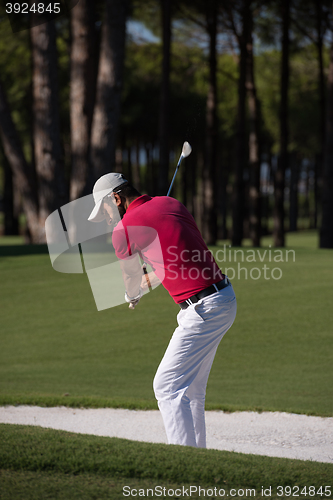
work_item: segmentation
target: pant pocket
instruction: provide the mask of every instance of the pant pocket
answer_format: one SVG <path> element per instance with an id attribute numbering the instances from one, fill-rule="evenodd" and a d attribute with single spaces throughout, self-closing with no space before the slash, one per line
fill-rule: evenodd
<path id="1" fill-rule="evenodd" d="M 201 303 L 200 302 L 195 304 L 194 305 L 193 310 L 196 315 L 197 315 L 200 320 L 205 321 L 204 313 L 203 311 L 203 307 Z"/>

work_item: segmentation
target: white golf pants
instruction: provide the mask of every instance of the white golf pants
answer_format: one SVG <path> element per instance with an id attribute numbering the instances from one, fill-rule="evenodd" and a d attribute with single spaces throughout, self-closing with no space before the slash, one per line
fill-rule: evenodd
<path id="1" fill-rule="evenodd" d="M 179 312 L 177 316 L 178 326 L 174 332 L 164 356 L 159 366 L 154 379 L 154 391 L 163 419 L 169 444 L 175 444 L 206 448 L 205 412 L 205 395 L 208 378 L 217 348 L 223 336 L 232 325 L 236 315 L 237 304 L 233 289 L 230 285 L 218 292 L 207 297 Z"/>

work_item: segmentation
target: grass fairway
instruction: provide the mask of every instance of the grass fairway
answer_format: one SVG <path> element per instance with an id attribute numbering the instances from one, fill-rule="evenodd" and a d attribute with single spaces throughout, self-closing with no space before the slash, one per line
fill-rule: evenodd
<path id="1" fill-rule="evenodd" d="M 53 271 L 45 248 L 0 246 L 1 303 L 0 404 L 19 403 L 48 405 L 63 404 L 70 406 L 120 406 L 132 408 L 157 408 L 152 389 L 152 380 L 176 324 L 177 306 L 161 286 L 143 299 L 133 312 L 125 304 L 98 313 L 86 275 L 63 274 Z M 219 345 L 207 388 L 207 409 L 243 410 L 247 409 L 274 410 L 328 416 L 333 414 L 333 339 L 332 330 L 333 250 L 317 250 L 315 233 L 302 233 L 288 237 L 288 247 L 296 253 L 289 253 L 287 263 L 284 249 L 279 255 L 266 245 L 252 262 L 248 247 L 244 248 L 243 262 L 240 254 L 223 257 L 223 244 L 213 249 L 223 270 L 229 267 L 229 277 L 235 272 L 233 283 L 238 302 L 236 322 Z M 281 269 L 281 280 L 271 277 L 272 267 Z M 264 278 L 263 265 L 270 268 Z"/>
<path id="2" fill-rule="evenodd" d="M 272 487 L 271 499 L 288 498 L 281 488 L 292 487 L 299 497 L 309 499 L 333 498 L 326 486 L 332 491 L 333 465 L 310 462 L 256 456 L 212 450 L 203 450 L 186 447 L 141 443 L 121 439 L 97 437 L 31 427 L 1 424 L 0 429 L 0 498 L 5 500 L 66 499 L 102 499 L 106 498 L 119 499 L 124 498 L 123 487 L 127 486 L 138 490 L 159 486 L 168 489 L 188 488 L 195 486 L 207 489 L 225 490 L 225 496 L 236 498 L 261 498 L 262 487 L 267 488 Z M 192 490 L 191 498 L 204 498 L 196 493 Z M 170 498 L 187 498 L 176 493 Z M 309 495 L 309 485 L 314 488 Z M 218 495 L 206 495 L 218 499 Z M 244 494 L 245 489 L 253 493 Z"/>

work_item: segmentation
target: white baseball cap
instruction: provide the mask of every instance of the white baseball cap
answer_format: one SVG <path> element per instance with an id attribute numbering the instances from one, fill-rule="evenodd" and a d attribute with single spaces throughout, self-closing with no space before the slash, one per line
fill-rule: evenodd
<path id="1" fill-rule="evenodd" d="M 99 178 L 96 182 L 93 188 L 93 195 L 95 203 L 95 206 L 90 215 L 88 219 L 89 221 L 100 222 L 104 220 L 105 218 L 102 208 L 103 199 L 109 194 L 115 190 L 123 184 L 128 182 L 125 178 L 122 173 L 108 173 Z"/>

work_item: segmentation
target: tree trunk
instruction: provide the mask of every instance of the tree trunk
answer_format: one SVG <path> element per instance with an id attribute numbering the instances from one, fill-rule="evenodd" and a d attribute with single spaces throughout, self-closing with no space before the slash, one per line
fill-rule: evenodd
<path id="1" fill-rule="evenodd" d="M 319 191 L 319 186 L 321 182 L 323 173 L 323 157 L 325 145 L 326 109 L 326 96 L 325 81 L 323 57 L 323 35 L 322 28 L 323 22 L 322 17 L 322 4 L 321 0 L 315 0 L 315 5 L 317 13 L 317 39 L 318 61 L 318 86 L 320 109 L 320 142 L 321 146 L 319 154 L 316 160 L 314 183 L 315 184 L 314 191 L 315 198 L 314 221 L 314 227 L 317 228 Z"/>
<path id="2" fill-rule="evenodd" d="M 133 181 L 134 186 L 140 193 L 142 188 L 141 184 L 140 165 L 140 143 L 138 138 L 136 139 L 135 156 L 135 161 L 133 165 L 132 171 Z"/>
<path id="3" fill-rule="evenodd" d="M 192 175 L 195 175 L 195 165 L 196 157 L 195 150 L 193 150 L 191 155 L 183 162 L 181 172 L 178 173 L 181 174 L 181 198 L 182 202 L 186 207 L 189 212 L 193 215 L 194 214 L 194 210 L 193 201 L 194 203 L 193 189 L 195 189 L 193 182 L 196 182 Z"/>
<path id="4" fill-rule="evenodd" d="M 325 144 L 323 162 L 323 174 L 322 197 L 322 222 L 320 232 L 320 248 L 333 248 L 333 42 L 330 51 L 330 61 L 328 79 L 328 97 L 327 104 Z"/>
<path id="5" fill-rule="evenodd" d="M 206 126 L 205 165 L 203 171 L 203 223 L 202 232 L 207 245 L 215 245 L 217 238 L 217 149 L 218 129 L 217 106 L 217 68 L 216 45 L 218 11 L 217 0 L 207 0 L 206 5 L 206 16 L 207 30 L 209 37 L 209 87 L 206 106 Z"/>
<path id="6" fill-rule="evenodd" d="M 57 67 L 56 34 L 54 21 L 46 23 L 30 29 L 31 37 L 33 72 L 32 76 L 33 88 L 33 131 L 36 168 L 38 183 L 39 211 L 39 224 L 44 230 L 44 237 L 41 238 L 45 241 L 45 221 L 48 216 L 66 202 L 66 189 L 64 179 L 64 172 L 63 157 L 60 136 Z"/>
<path id="7" fill-rule="evenodd" d="M 243 237 L 244 205 L 244 182 L 243 178 L 244 172 L 244 166 L 246 163 L 246 79 L 247 45 L 249 26 L 249 0 L 243 0 L 242 15 L 242 33 L 239 40 L 240 50 L 239 69 L 238 92 L 237 126 L 236 139 L 236 150 L 233 193 L 233 215 L 232 246 L 241 246 Z"/>
<path id="8" fill-rule="evenodd" d="M 193 150 L 190 157 L 188 157 L 187 162 L 189 171 L 189 175 L 188 180 L 190 187 L 190 197 L 188 205 L 188 209 L 194 218 L 195 212 L 195 203 L 197 192 L 197 151 Z"/>
<path id="9" fill-rule="evenodd" d="M 187 181 L 188 175 L 187 169 L 188 165 L 186 160 L 183 166 L 180 177 L 181 177 L 181 201 L 183 205 L 187 207 L 188 201 L 188 194 L 187 196 L 188 190 L 188 179 Z"/>
<path id="10" fill-rule="evenodd" d="M 125 46 L 126 22 L 128 0 L 106 0 L 106 6 L 105 17 L 102 28 L 101 44 L 97 82 L 96 100 L 93 118 L 91 138 L 91 157 L 94 175 L 94 180 L 106 173 L 115 170 L 115 161 L 116 139 L 119 119 Z"/>
<path id="11" fill-rule="evenodd" d="M 127 148 L 127 160 L 128 158 L 127 165 L 127 169 L 126 176 L 125 176 L 129 183 L 133 184 L 132 171 L 132 165 L 131 152 L 131 148 L 129 145 Z"/>
<path id="12" fill-rule="evenodd" d="M 121 146 L 117 147 L 116 146 L 115 155 L 115 167 L 114 171 L 117 173 L 123 173 L 123 151 Z"/>
<path id="13" fill-rule="evenodd" d="M 170 59 L 171 37 L 171 0 L 161 0 L 162 26 L 163 51 L 162 68 L 162 76 L 160 102 L 159 127 L 159 150 L 160 148 L 158 187 L 158 194 L 163 196 L 167 193 L 168 187 L 169 158 L 170 108 Z"/>
<path id="14" fill-rule="evenodd" d="M 8 236 L 11 235 L 19 235 L 19 229 L 18 218 L 19 214 L 17 210 L 18 203 L 15 203 L 15 197 L 17 199 L 17 193 L 15 193 L 13 174 L 7 159 L 5 155 L 2 154 L 2 148 L 0 148 L 0 160 L 4 160 L 2 162 L 4 175 L 3 198 L 4 227 L 4 235 Z"/>
<path id="15" fill-rule="evenodd" d="M 273 232 L 274 246 L 281 247 L 285 246 L 284 211 L 284 201 L 285 173 L 288 167 L 288 151 L 289 129 L 288 119 L 289 117 L 288 94 L 289 86 L 289 35 L 290 13 L 290 0 L 282 0 L 282 22 L 283 26 L 282 41 L 281 81 L 280 121 L 280 155 L 275 176 L 274 196 L 275 200 L 274 213 L 274 228 Z"/>
<path id="16" fill-rule="evenodd" d="M 273 179 L 272 153 L 270 149 L 269 149 L 266 156 L 266 163 L 267 167 L 266 174 L 264 181 L 265 189 L 265 193 L 262 200 L 262 217 L 263 215 L 262 235 L 266 235 L 270 233 L 269 223 L 270 215 L 270 189 L 273 183 L 272 179 Z"/>
<path id="17" fill-rule="evenodd" d="M 227 239 L 228 237 L 227 219 L 228 211 L 228 187 L 229 181 L 230 171 L 232 160 L 232 155 L 229 147 L 225 147 L 225 155 L 223 164 L 223 168 L 219 170 L 218 190 L 218 194 L 219 204 L 218 213 L 220 213 L 221 221 L 218 228 L 218 239 Z"/>
<path id="18" fill-rule="evenodd" d="M 313 224 L 313 228 L 317 229 L 318 224 L 318 220 L 319 198 L 319 185 L 318 187 L 319 170 L 321 170 L 322 160 L 322 154 L 319 153 L 319 154 L 315 156 L 314 173 L 314 209 Z"/>
<path id="19" fill-rule="evenodd" d="M 154 192 L 154 186 L 153 175 L 154 175 L 152 162 L 153 162 L 151 150 L 149 142 L 145 144 L 146 160 L 146 173 L 145 180 L 146 178 L 145 187 L 146 192 L 150 194 L 152 196 Z"/>
<path id="20" fill-rule="evenodd" d="M 249 126 L 250 130 L 249 139 L 249 169 L 250 173 L 249 200 L 249 208 L 250 236 L 253 246 L 260 247 L 261 229 L 261 204 L 260 181 L 260 104 L 257 95 L 254 77 L 253 42 L 252 38 L 253 22 L 252 18 L 253 14 L 251 9 L 249 9 L 249 24 L 247 50 L 247 73 L 246 82 L 248 95 L 249 117 Z"/>
<path id="21" fill-rule="evenodd" d="M 95 84 L 95 58 L 96 54 L 93 3 L 88 0 L 81 0 L 71 11 L 71 33 L 72 37 L 71 50 L 70 100 L 71 142 L 71 168 L 70 199 L 74 200 L 91 192 L 92 184 L 92 174 L 90 166 L 90 138 L 92 117 L 94 104 Z"/>
<path id="22" fill-rule="evenodd" d="M 194 217 L 201 233 L 203 233 L 203 216 L 204 218 L 203 209 L 203 170 L 205 167 L 202 148 L 197 153 L 197 161 L 196 165 L 197 177 L 198 178 L 196 194 L 194 204 Z"/>
<path id="23" fill-rule="evenodd" d="M 291 173 L 290 180 L 290 189 L 289 198 L 290 202 L 289 211 L 289 231 L 293 232 L 297 231 L 298 207 L 298 192 L 299 170 L 299 164 L 296 155 L 293 155 L 291 159 L 290 169 Z"/>
<path id="24" fill-rule="evenodd" d="M 33 172 L 25 159 L 19 138 L 14 124 L 11 115 L 3 87 L 0 81 L 0 134 L 5 154 L 14 175 L 16 179 L 16 183 L 22 197 L 23 208 L 27 218 L 27 222 L 31 237 L 31 242 L 36 243 L 43 241 L 44 227 L 40 227 L 38 217 L 38 208 L 37 189 Z"/>

